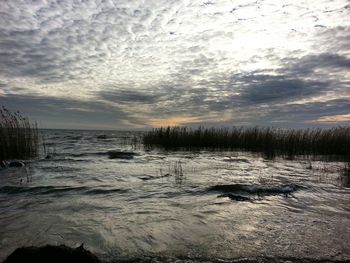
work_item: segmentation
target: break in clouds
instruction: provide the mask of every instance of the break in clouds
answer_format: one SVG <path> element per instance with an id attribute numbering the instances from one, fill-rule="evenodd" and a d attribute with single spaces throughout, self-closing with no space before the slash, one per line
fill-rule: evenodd
<path id="1" fill-rule="evenodd" d="M 81 128 L 144 128 L 162 125 L 265 125 L 302 127 L 309 126 L 350 124 L 350 2 L 342 0 L 332 1 L 276 1 L 272 0 L 244 1 L 188 1 L 184 0 L 130 1 L 95 0 L 19 1 L 0 1 L 0 104 L 14 110 L 18 109 L 35 119 L 44 127 Z"/>

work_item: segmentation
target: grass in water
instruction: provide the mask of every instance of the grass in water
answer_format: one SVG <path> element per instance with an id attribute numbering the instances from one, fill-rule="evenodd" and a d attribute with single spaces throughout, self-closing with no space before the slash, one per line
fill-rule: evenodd
<path id="1" fill-rule="evenodd" d="M 193 150 L 197 149 L 218 150 L 242 150 L 261 153 L 267 158 L 273 158 L 276 156 L 282 156 L 286 158 L 293 158 L 296 156 L 320 156 L 337 157 L 346 160 L 350 160 L 350 127 L 336 127 L 328 129 L 286 129 L 255 127 L 234 127 L 230 129 L 226 128 L 207 128 L 199 127 L 195 129 L 184 127 L 167 127 L 154 129 L 143 136 L 143 142 L 146 147 L 150 148 L 157 147 L 169 150 Z"/>
<path id="2" fill-rule="evenodd" d="M 38 152 L 38 129 L 36 123 L 31 123 L 27 117 L 23 117 L 18 111 L 13 113 L 4 107 L 0 108 L 0 161 L 16 159 L 29 159 L 37 156 Z"/>

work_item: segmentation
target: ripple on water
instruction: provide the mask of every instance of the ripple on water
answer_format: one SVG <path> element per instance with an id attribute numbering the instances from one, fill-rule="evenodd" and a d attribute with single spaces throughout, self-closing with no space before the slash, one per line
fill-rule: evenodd
<path id="1" fill-rule="evenodd" d="M 33 187 L 23 186 L 4 186 L 0 188 L 0 194 L 14 195 L 23 194 L 39 195 L 62 194 L 70 194 L 93 195 L 105 195 L 119 193 L 126 193 L 130 190 L 126 189 L 112 188 L 100 188 L 96 187 L 78 186 L 74 187 L 70 186 L 37 186 Z"/>

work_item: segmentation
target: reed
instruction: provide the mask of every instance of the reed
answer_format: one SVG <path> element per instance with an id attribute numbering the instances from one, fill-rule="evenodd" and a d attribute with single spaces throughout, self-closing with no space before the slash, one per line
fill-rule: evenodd
<path id="1" fill-rule="evenodd" d="M 37 124 L 30 122 L 28 118 L 23 116 L 18 112 L 11 112 L 3 106 L 0 110 L 0 161 L 15 159 L 29 159 L 37 156 L 38 152 L 38 131 Z"/>
<path id="2" fill-rule="evenodd" d="M 157 128 L 144 134 L 143 141 L 145 147 L 150 148 L 158 147 L 169 150 L 192 150 L 196 149 L 219 150 L 241 150 L 261 153 L 267 158 L 273 158 L 276 156 L 282 156 L 286 158 L 293 158 L 296 156 L 318 156 L 339 157 L 349 161 L 350 157 L 350 127 L 336 127 L 328 129 L 315 128 L 313 129 L 288 129 L 256 127 L 234 127 L 230 129 L 226 128 L 207 128 L 199 127 L 194 129 L 186 127 L 168 127 L 164 128 Z"/>
<path id="3" fill-rule="evenodd" d="M 343 175 L 348 177 L 349 179 L 350 177 L 350 162 L 349 160 L 346 164 L 345 162 L 343 173 Z"/>

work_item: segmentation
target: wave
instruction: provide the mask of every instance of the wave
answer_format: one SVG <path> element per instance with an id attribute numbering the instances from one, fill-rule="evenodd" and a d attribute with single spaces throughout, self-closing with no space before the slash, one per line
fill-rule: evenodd
<path id="1" fill-rule="evenodd" d="M 75 140 L 79 140 L 83 138 L 83 136 L 81 135 L 66 135 L 68 136 L 64 136 L 63 139 Z"/>
<path id="2" fill-rule="evenodd" d="M 113 151 L 108 151 L 107 154 L 109 157 L 109 159 L 133 159 L 135 155 L 136 157 L 138 154 L 133 152 L 121 151 L 111 150 Z"/>
<path id="3" fill-rule="evenodd" d="M 95 138 L 104 140 L 105 139 L 111 138 L 110 137 L 104 134 L 99 134 L 101 135 L 96 135 Z"/>
<path id="4" fill-rule="evenodd" d="M 96 155 L 99 153 L 75 153 L 71 154 L 71 156 L 76 157 L 83 157 L 91 155 Z"/>
<path id="5" fill-rule="evenodd" d="M 45 159 L 45 160 L 64 161 L 70 160 L 74 161 L 78 161 L 75 159 L 71 159 L 66 157 L 69 156 L 77 158 L 76 157 L 100 156 L 108 156 L 110 160 L 111 159 L 132 159 L 136 156 L 138 156 L 141 154 L 137 153 L 128 151 L 110 150 L 111 151 L 94 152 L 90 152 L 70 153 L 59 153 L 51 155 L 48 155 Z M 57 157 L 64 157 L 65 155 L 65 158 L 54 158 Z"/>
<path id="6" fill-rule="evenodd" d="M 224 158 L 223 161 L 228 162 L 240 162 L 245 163 L 249 163 L 251 162 L 247 159 L 243 158 L 234 158 L 228 157 L 230 158 Z"/>
<path id="7" fill-rule="evenodd" d="M 27 194 L 40 195 L 61 194 L 65 194 L 69 193 L 74 194 L 97 195 L 104 194 L 121 193 L 125 193 L 129 191 L 127 189 L 111 188 L 92 188 L 84 186 L 80 187 L 60 186 L 40 186 L 32 187 L 10 186 L 4 186 L 0 188 L 0 194 L 7 194 L 11 195 L 18 194 Z"/>
<path id="8" fill-rule="evenodd" d="M 72 156 L 77 157 L 89 156 L 96 155 L 106 155 L 110 158 L 108 159 L 133 159 L 134 157 L 139 155 L 138 153 L 126 151 L 112 150 L 104 152 L 90 152 L 82 153 L 72 154 Z"/>
<path id="9" fill-rule="evenodd" d="M 4 186 L 0 188 L 0 193 L 11 194 L 31 193 L 34 194 L 44 194 L 42 195 L 48 194 L 61 193 L 74 192 L 83 191 L 87 189 L 86 187 L 77 187 L 57 186 L 44 186 L 30 187 L 10 186 Z"/>
<path id="10" fill-rule="evenodd" d="M 235 184 L 226 184 L 222 185 L 216 185 L 208 188 L 208 191 L 214 191 L 223 193 L 217 197 L 227 197 L 232 200 L 241 201 L 248 201 L 252 199 L 251 196 L 258 196 L 281 195 L 288 195 L 302 188 L 303 187 L 294 184 L 288 185 L 279 185 L 275 186 L 257 185 Z"/>
<path id="11" fill-rule="evenodd" d="M 84 192 L 87 194 L 97 195 L 104 194 L 121 193 L 126 193 L 129 191 L 126 189 L 94 189 Z"/>
<path id="12" fill-rule="evenodd" d="M 166 178 L 174 176 L 173 175 L 168 173 L 166 174 L 157 176 L 145 175 L 140 177 L 141 180 L 145 181 L 154 180 Z"/>
<path id="13" fill-rule="evenodd" d="M 62 158 L 62 157 L 57 158 L 50 156 L 51 157 L 47 157 L 43 159 L 37 160 L 40 162 L 86 162 L 89 160 L 79 159 L 75 159 L 67 157 Z M 76 156 L 70 155 L 73 157 L 83 157 L 81 156 Z"/>

